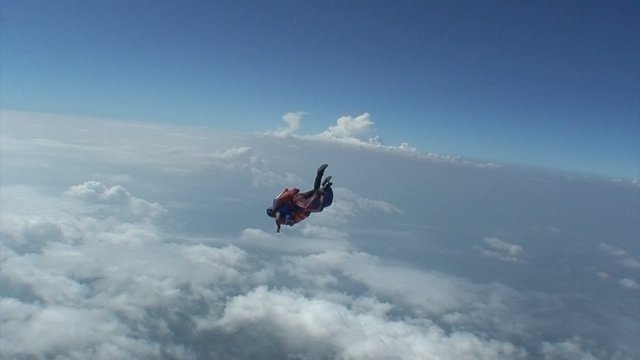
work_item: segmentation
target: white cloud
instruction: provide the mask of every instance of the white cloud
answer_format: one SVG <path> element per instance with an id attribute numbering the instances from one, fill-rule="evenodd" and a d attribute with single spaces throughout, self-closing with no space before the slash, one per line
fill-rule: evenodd
<path id="1" fill-rule="evenodd" d="M 480 162 L 467 160 L 463 160 L 460 156 L 439 154 L 431 152 L 423 152 L 405 142 L 397 146 L 384 145 L 382 138 L 378 135 L 368 136 L 375 131 L 374 127 L 375 123 L 371 119 L 371 115 L 366 112 L 356 116 L 342 116 L 336 120 L 336 125 L 330 126 L 324 131 L 318 134 L 310 135 L 295 135 L 294 133 L 299 129 L 302 116 L 306 113 L 288 113 L 283 116 L 284 121 L 290 126 L 284 128 L 280 128 L 274 131 L 267 132 L 266 135 L 271 135 L 279 137 L 294 136 L 301 139 L 315 141 L 331 142 L 378 151 L 396 153 L 406 155 L 433 162 L 449 163 L 485 169 L 496 169 L 503 166 L 490 162 Z"/>
<path id="2" fill-rule="evenodd" d="M 457 312 L 466 314 L 467 320 L 458 319 L 456 324 L 470 324 L 490 318 L 503 319 L 497 308 L 485 302 L 482 288 L 439 274 L 432 274 L 408 267 L 387 265 L 378 258 L 363 252 L 352 252 L 347 233 L 312 225 L 297 228 L 288 236 L 268 234 L 258 229 L 246 229 L 240 238 L 218 248 L 203 244 L 175 243 L 151 221 L 133 217 L 127 222 L 95 212 L 68 199 L 81 199 L 86 206 L 96 203 L 126 208 L 132 198 L 148 203 L 116 185 L 108 187 L 100 183 L 86 182 L 68 189 L 51 214 L 38 217 L 41 224 L 56 222 L 63 235 L 51 236 L 52 231 L 43 231 L 45 240 L 37 253 L 4 252 L 2 280 L 23 291 L 3 293 L 1 307 L 12 315 L 2 318 L 2 355 L 6 357 L 155 358 L 177 353 L 186 358 L 197 356 L 183 345 L 191 340 L 175 329 L 199 325 L 200 331 L 229 331 L 248 326 L 269 335 L 274 328 L 287 354 L 310 356 L 331 353 L 339 357 L 366 358 L 383 354 L 404 358 L 427 357 L 517 358 L 526 356 L 525 350 L 505 341 L 496 340 L 467 331 L 445 331 L 427 317 Z M 283 276 L 322 288 L 317 297 L 309 297 L 295 290 L 270 291 L 263 287 L 247 292 L 256 285 L 276 281 Z M 366 286 L 373 295 L 332 295 L 331 287 L 342 288 L 345 277 Z M 261 250 L 265 248 L 278 254 L 312 254 L 285 257 L 281 263 L 255 261 Z M 409 318 L 394 318 L 389 314 L 396 309 L 405 309 Z M 65 323 L 73 326 L 72 331 L 56 331 Z M 501 293 L 500 289 L 492 286 L 486 293 Z M 17 216 L 14 220 L 28 222 L 28 218 Z M 250 253 L 238 246 L 259 251 Z M 81 241 L 68 241 L 68 235 Z M 484 319 L 479 321 L 480 312 L 485 312 Z M 19 233 L 3 232 L 9 237 Z"/>
<path id="3" fill-rule="evenodd" d="M 602 251 L 612 256 L 616 257 L 621 258 L 618 263 L 623 266 L 632 269 L 640 269 L 640 261 L 634 258 L 624 249 L 615 247 L 611 245 L 602 242 L 599 246 Z"/>
<path id="4" fill-rule="evenodd" d="M 343 116 L 337 119 L 337 124 L 334 126 L 330 126 L 327 130 L 320 134 L 320 136 L 337 139 L 358 139 L 362 140 L 362 136 L 367 134 L 371 131 L 374 124 L 370 119 L 371 117 L 369 113 L 364 113 L 355 117 L 349 116 Z"/>
<path id="5" fill-rule="evenodd" d="M 160 346 L 151 342 L 131 336 L 131 330 L 119 322 L 108 313 L 99 309 L 85 309 L 73 307 L 57 306 L 48 306 L 44 308 L 22 303 L 16 299 L 4 298 L 0 300 L 0 309 L 4 318 L 0 332 L 2 336 L 0 342 L 1 353 L 8 358 L 32 357 L 37 358 L 54 358 L 58 356 L 73 358 L 115 359 L 134 358 L 152 358 L 160 356 Z"/>
<path id="6" fill-rule="evenodd" d="M 222 318 L 214 324 L 203 324 L 204 328 L 214 326 L 228 332 L 234 332 L 243 327 L 252 327 L 262 332 L 275 334 L 293 354 L 303 353 L 307 356 L 325 356 L 356 359 L 381 358 L 415 359 L 420 358 L 472 358 L 477 359 L 524 358 L 526 353 L 510 343 L 484 339 L 470 333 L 459 332 L 448 334 L 436 326 L 421 326 L 398 321 L 391 321 L 382 314 L 339 304 L 321 299 L 310 299 L 299 293 L 288 291 L 273 291 L 263 287 L 259 287 L 247 294 L 234 297 L 226 306 Z"/>
<path id="7" fill-rule="evenodd" d="M 3 239 L 0 280 L 4 284 L 0 296 L 0 356 L 4 358 L 32 357 L 37 358 L 92 358 L 101 359 L 156 358 L 173 352 L 187 359 L 190 355 L 174 334 L 165 339 L 159 335 L 183 320 L 172 316 L 198 311 L 200 302 L 215 302 L 221 294 L 220 289 L 225 286 L 237 286 L 251 278 L 245 251 L 231 245 L 215 248 L 203 245 L 182 245 L 169 242 L 164 234 L 147 216 L 155 212 L 151 203 L 136 197 L 117 185 L 108 187 L 96 182 L 86 182 L 69 189 L 46 213 L 21 215 L 20 206 L 14 209 L 2 208 L 2 219 L 12 219 L 10 227 L 3 221 L 1 235 Z M 92 207 L 96 202 L 131 212 L 127 219 L 118 219 L 111 213 L 95 212 Z M 3 192 L 3 200 L 16 205 L 15 197 L 28 203 L 42 203 L 43 199 L 23 197 L 24 193 Z M 23 249 L 23 241 L 37 239 L 39 247 Z M 81 199 L 86 206 L 79 206 L 68 198 Z"/>
<path id="8" fill-rule="evenodd" d="M 589 352 L 583 349 L 582 340 L 576 337 L 572 339 L 554 343 L 548 342 L 543 342 L 542 347 L 542 353 L 547 360 L 595 360 L 599 359 Z"/>
<path id="9" fill-rule="evenodd" d="M 252 148 L 247 146 L 243 146 L 241 147 L 228 149 L 221 152 L 216 152 L 210 155 L 213 159 L 228 161 L 243 157 L 252 152 Z"/>
<path id="10" fill-rule="evenodd" d="M 405 212 L 395 205 L 385 201 L 370 199 L 360 195 L 346 188 L 334 187 L 335 200 L 331 206 L 323 210 L 322 216 L 313 217 L 311 222 L 329 226 L 333 226 L 347 223 L 349 219 L 357 216 L 361 214 L 380 212 L 389 215 L 403 215 Z"/>
<path id="11" fill-rule="evenodd" d="M 618 248 L 615 247 L 605 243 L 602 243 L 599 245 L 601 250 L 611 255 L 616 256 L 625 256 L 628 254 L 625 250 Z"/>
<path id="12" fill-rule="evenodd" d="M 522 246 L 515 244 L 511 244 L 496 238 L 489 237 L 485 237 L 484 239 L 485 247 L 478 247 L 482 254 L 488 256 L 496 258 L 503 261 L 511 262 L 515 262 L 522 261 L 522 257 L 524 254 L 524 250 Z"/>
<path id="13" fill-rule="evenodd" d="M 379 258 L 363 252 L 327 251 L 327 252 L 303 256 L 286 257 L 282 270 L 289 276 L 297 278 L 306 284 L 306 288 L 313 287 L 341 291 L 341 279 L 345 278 L 362 285 L 377 299 L 381 299 L 391 304 L 396 311 L 409 314 L 417 319 L 437 319 L 455 328 L 494 328 L 498 325 L 505 334 L 523 336 L 527 331 L 528 316 L 522 312 L 517 318 L 506 309 L 513 308 L 526 308 L 526 303 L 535 300 L 498 284 L 476 285 L 463 279 L 432 271 L 425 271 L 411 266 L 387 263 Z M 554 306 L 552 300 L 538 297 L 535 301 L 548 302 L 547 306 Z"/>
<path id="14" fill-rule="evenodd" d="M 238 245 L 249 246 L 253 248 L 257 248 L 275 250 L 283 253 L 306 254 L 335 250 L 347 250 L 353 247 L 347 240 L 347 234 L 327 228 L 322 228 L 318 226 L 310 226 L 307 224 L 302 224 L 292 228 L 288 228 L 280 234 L 275 233 L 275 224 L 273 233 L 268 233 L 260 229 L 250 228 L 243 230 L 240 238 L 236 241 Z"/>
<path id="15" fill-rule="evenodd" d="M 305 112 L 288 112 L 282 116 L 282 120 L 288 125 L 286 127 L 278 128 L 277 130 L 266 133 L 268 134 L 280 137 L 285 137 L 293 134 L 299 129 L 301 125 L 301 121 L 303 116 L 309 114 Z"/>
<path id="16" fill-rule="evenodd" d="M 120 213 L 121 210 L 127 210 L 126 218 L 132 216 L 138 219 L 154 219 L 166 213 L 165 209 L 157 203 L 151 203 L 133 196 L 123 186 L 117 185 L 109 187 L 98 181 L 88 181 L 81 184 L 73 186 L 65 192 L 65 195 L 84 201 L 90 204 L 111 205 L 117 206 L 116 213 Z"/>
<path id="17" fill-rule="evenodd" d="M 638 322 L 624 311 L 634 298 L 624 286 L 638 286 L 632 275 L 619 282 L 611 270 L 610 282 L 597 282 L 585 288 L 574 274 L 593 274 L 596 265 L 569 252 L 555 253 L 530 237 L 526 226 L 547 216 L 546 210 L 520 207 L 506 219 L 482 215 L 484 207 L 468 190 L 496 200 L 500 215 L 514 210 L 505 203 L 549 205 L 563 200 L 564 184 L 547 183 L 540 189 L 527 180 L 530 173 L 507 169 L 495 174 L 474 169 L 461 158 L 421 153 L 409 145 L 387 146 L 370 134 L 373 125 L 357 127 L 354 117 L 341 131 L 369 151 L 354 151 L 353 146 L 334 146 L 337 138 L 293 136 L 286 138 L 235 136 L 197 129 L 93 122 L 27 121 L 5 127 L 3 117 L 0 200 L 0 356 L 4 358 L 95 358 L 99 359 L 172 358 L 271 358 L 370 358 L 378 356 L 414 358 L 571 358 L 575 354 L 608 358 L 636 358 L 639 350 L 631 334 L 637 333 Z M 272 222 L 263 212 L 271 194 L 250 185 L 277 188 L 303 182 L 295 173 L 320 156 L 330 156 L 337 184 L 358 184 L 358 193 L 338 186 L 334 206 L 277 235 Z M 465 240 L 487 232 L 487 228 L 516 234 L 520 244 L 485 240 L 480 248 L 502 259 L 521 259 L 544 254 L 550 273 L 561 273 L 561 279 L 530 279 L 528 270 L 541 271 L 533 261 L 506 274 L 473 261 L 478 258 Z M 561 226 L 567 250 L 589 235 L 581 226 L 587 221 L 600 225 L 603 233 L 614 226 L 582 212 L 570 203 L 562 203 L 547 224 Z M 600 248 L 618 264 L 633 269 L 631 252 L 608 245 Z M 368 185 L 362 179 L 379 170 L 380 160 L 397 160 L 400 153 L 404 158 L 384 164 L 387 175 Z M 423 178 L 410 176 L 429 173 L 428 188 L 422 187 Z M 505 188 L 538 190 L 512 192 L 500 197 Z M 422 206 L 428 192 L 427 212 L 412 211 Z M 432 164 L 436 161 L 462 165 L 466 168 Z M 594 215 L 613 209 L 592 207 Z M 401 178 L 402 187 L 386 187 Z M 301 125 L 293 117 L 288 129 Z M 389 190 L 382 194 L 374 189 L 379 186 Z M 543 241 L 558 234 L 545 233 Z M 350 169 L 357 156 L 358 168 Z"/>
<path id="18" fill-rule="evenodd" d="M 628 278 L 624 278 L 619 281 L 620 285 L 628 289 L 635 290 L 639 290 L 640 288 L 640 284 L 636 281 L 633 279 Z"/>

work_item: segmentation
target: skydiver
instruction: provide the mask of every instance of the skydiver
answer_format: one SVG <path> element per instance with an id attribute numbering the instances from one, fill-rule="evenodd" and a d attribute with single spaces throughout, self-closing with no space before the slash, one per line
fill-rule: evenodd
<path id="1" fill-rule="evenodd" d="M 291 226 L 307 218 L 313 212 L 320 212 L 326 207 L 331 206 L 333 199 L 331 176 L 326 177 L 323 182 L 322 178 L 325 170 L 329 165 L 323 164 L 318 168 L 313 189 L 303 193 L 297 188 L 290 189 L 286 188 L 274 199 L 273 205 L 266 210 L 268 216 L 274 218 L 277 228 L 277 232 L 280 232 L 281 224 Z"/>

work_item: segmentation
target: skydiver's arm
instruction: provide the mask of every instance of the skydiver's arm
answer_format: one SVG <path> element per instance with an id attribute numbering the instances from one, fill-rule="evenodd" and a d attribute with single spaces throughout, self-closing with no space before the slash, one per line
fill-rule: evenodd
<path id="1" fill-rule="evenodd" d="M 281 225 L 281 217 L 280 212 L 276 212 L 275 220 L 277 228 L 277 233 L 281 232 L 280 231 Z"/>

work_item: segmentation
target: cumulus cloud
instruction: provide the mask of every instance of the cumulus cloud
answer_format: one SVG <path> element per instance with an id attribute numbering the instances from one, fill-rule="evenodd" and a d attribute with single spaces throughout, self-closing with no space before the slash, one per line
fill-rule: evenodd
<path id="1" fill-rule="evenodd" d="M 181 354 L 187 359 L 190 351 L 184 348 L 183 339 L 175 333 L 173 327 L 187 325 L 180 317 L 197 312 L 204 302 L 215 302 L 224 286 L 236 286 L 250 276 L 247 254 L 239 248 L 229 245 L 217 248 L 199 244 L 173 244 L 150 219 L 161 207 L 132 195 L 118 186 L 108 187 L 98 182 L 86 182 L 69 189 L 49 214 L 11 215 L 3 207 L 2 216 L 22 225 L 14 227 L 23 231 L 13 231 L 2 226 L 2 270 L 0 279 L 3 285 L 0 297 L 0 354 L 4 358 L 53 358 L 57 357 L 111 359 L 167 357 L 171 354 Z M 131 212 L 129 219 L 119 219 L 67 201 L 68 196 L 90 203 L 106 203 Z M 21 237 L 40 239 L 37 251 L 23 251 Z M 5 194 L 11 203 L 13 194 Z"/>
<path id="2" fill-rule="evenodd" d="M 510 262 L 517 262 L 521 261 L 524 254 L 524 250 L 522 246 L 515 244 L 511 244 L 496 238 L 488 237 L 483 238 L 484 246 L 478 247 L 482 254 L 486 256 L 493 257 L 503 261 Z"/>
<path id="3" fill-rule="evenodd" d="M 448 334 L 437 326 L 423 326 L 390 320 L 382 313 L 366 311 L 354 306 L 353 302 L 346 304 L 340 304 L 322 299 L 308 298 L 298 292 L 271 290 L 265 287 L 259 287 L 247 294 L 235 297 L 229 301 L 221 319 L 212 325 L 227 332 L 235 332 L 244 327 L 250 327 L 265 333 L 274 333 L 292 354 L 303 353 L 305 357 L 325 357 L 362 359 L 369 358 L 392 358 L 405 359 L 428 358 L 442 358 L 507 359 L 524 358 L 525 352 L 509 343 L 492 340 L 487 340 L 470 333 L 459 332 Z"/>
<path id="4" fill-rule="evenodd" d="M 127 209 L 132 199 L 151 204 L 114 185 L 110 187 L 96 182 L 85 182 L 70 188 L 58 201 L 52 213 L 36 216 L 44 228 L 35 232 L 44 238 L 38 252 L 16 252 L 18 241 L 4 241 L 1 280 L 5 284 L 1 296 L 0 350 L 3 357 L 137 358 L 196 358 L 209 356 L 217 351 L 196 346 L 200 335 L 215 339 L 247 331 L 277 338 L 269 344 L 285 355 L 310 357 L 331 354 L 337 357 L 368 358 L 382 355 L 410 359 L 418 357 L 525 358 L 528 350 L 507 341 L 481 335 L 469 330 L 481 325 L 506 320 L 508 313 L 502 309 L 512 307 L 510 290 L 499 286 L 472 285 L 461 279 L 404 266 L 387 264 L 379 258 L 353 248 L 346 233 L 314 225 L 301 226 L 285 236 L 268 233 L 258 229 L 245 229 L 237 239 L 218 240 L 204 239 L 178 242 L 148 218 L 133 216 L 127 220 L 92 210 L 90 204 L 107 204 Z M 520 332 L 521 323 L 509 316 L 510 331 Z M 447 330 L 432 320 L 432 316 L 443 321 L 460 330 Z M 358 283 L 369 291 L 355 292 L 349 283 Z M 3 239 L 21 236 L 19 232 L 4 231 Z M 28 227 L 31 216 L 13 217 Z M 289 279 L 288 286 L 272 290 L 273 283 L 283 285 L 282 279 Z M 79 206 L 69 198 L 82 201 L 87 206 Z M 69 326 L 71 331 L 58 331 Z"/>
<path id="5" fill-rule="evenodd" d="M 337 139 L 358 139 L 362 140 L 362 137 L 371 131 L 374 124 L 369 113 L 364 113 L 355 117 L 349 116 L 343 116 L 337 119 L 337 124 L 328 128 L 327 130 L 320 134 L 320 136 Z"/>
<path id="6" fill-rule="evenodd" d="M 157 203 L 152 203 L 134 196 L 123 187 L 119 185 L 109 187 L 98 181 L 88 181 L 81 184 L 73 186 L 66 191 L 65 195 L 93 204 L 118 206 L 114 213 L 121 215 L 120 210 L 126 210 L 125 216 L 146 219 L 154 219 L 166 213 L 165 209 Z"/>
<path id="7" fill-rule="evenodd" d="M 339 143 L 345 145 L 358 147 L 378 151 L 388 152 L 406 155 L 425 160 L 435 162 L 456 164 L 466 166 L 483 169 L 495 169 L 503 167 L 493 162 L 483 162 L 464 160 L 460 156 L 452 155 L 439 154 L 431 152 L 423 152 L 412 146 L 405 141 L 396 146 L 390 145 L 385 145 L 382 139 L 379 135 L 374 135 L 375 130 L 374 123 L 371 119 L 371 115 L 366 112 L 356 116 L 347 115 L 339 117 L 336 121 L 336 125 L 330 126 L 324 131 L 318 134 L 306 135 L 294 135 L 299 128 L 302 117 L 305 113 L 288 113 L 283 116 L 283 120 L 289 125 L 285 128 L 279 128 L 274 131 L 267 132 L 266 135 L 271 135 L 279 137 L 294 136 L 301 139 L 315 141 Z"/>

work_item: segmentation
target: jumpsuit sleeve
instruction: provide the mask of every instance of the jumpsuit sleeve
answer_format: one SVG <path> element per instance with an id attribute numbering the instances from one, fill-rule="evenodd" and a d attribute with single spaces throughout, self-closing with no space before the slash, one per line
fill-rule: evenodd
<path id="1" fill-rule="evenodd" d="M 294 197 L 297 193 L 298 194 L 300 190 L 296 188 L 288 189 L 284 188 L 286 189 L 278 195 L 274 201 L 273 206 L 273 208 L 277 210 L 278 208 L 287 203 L 293 203 Z"/>

